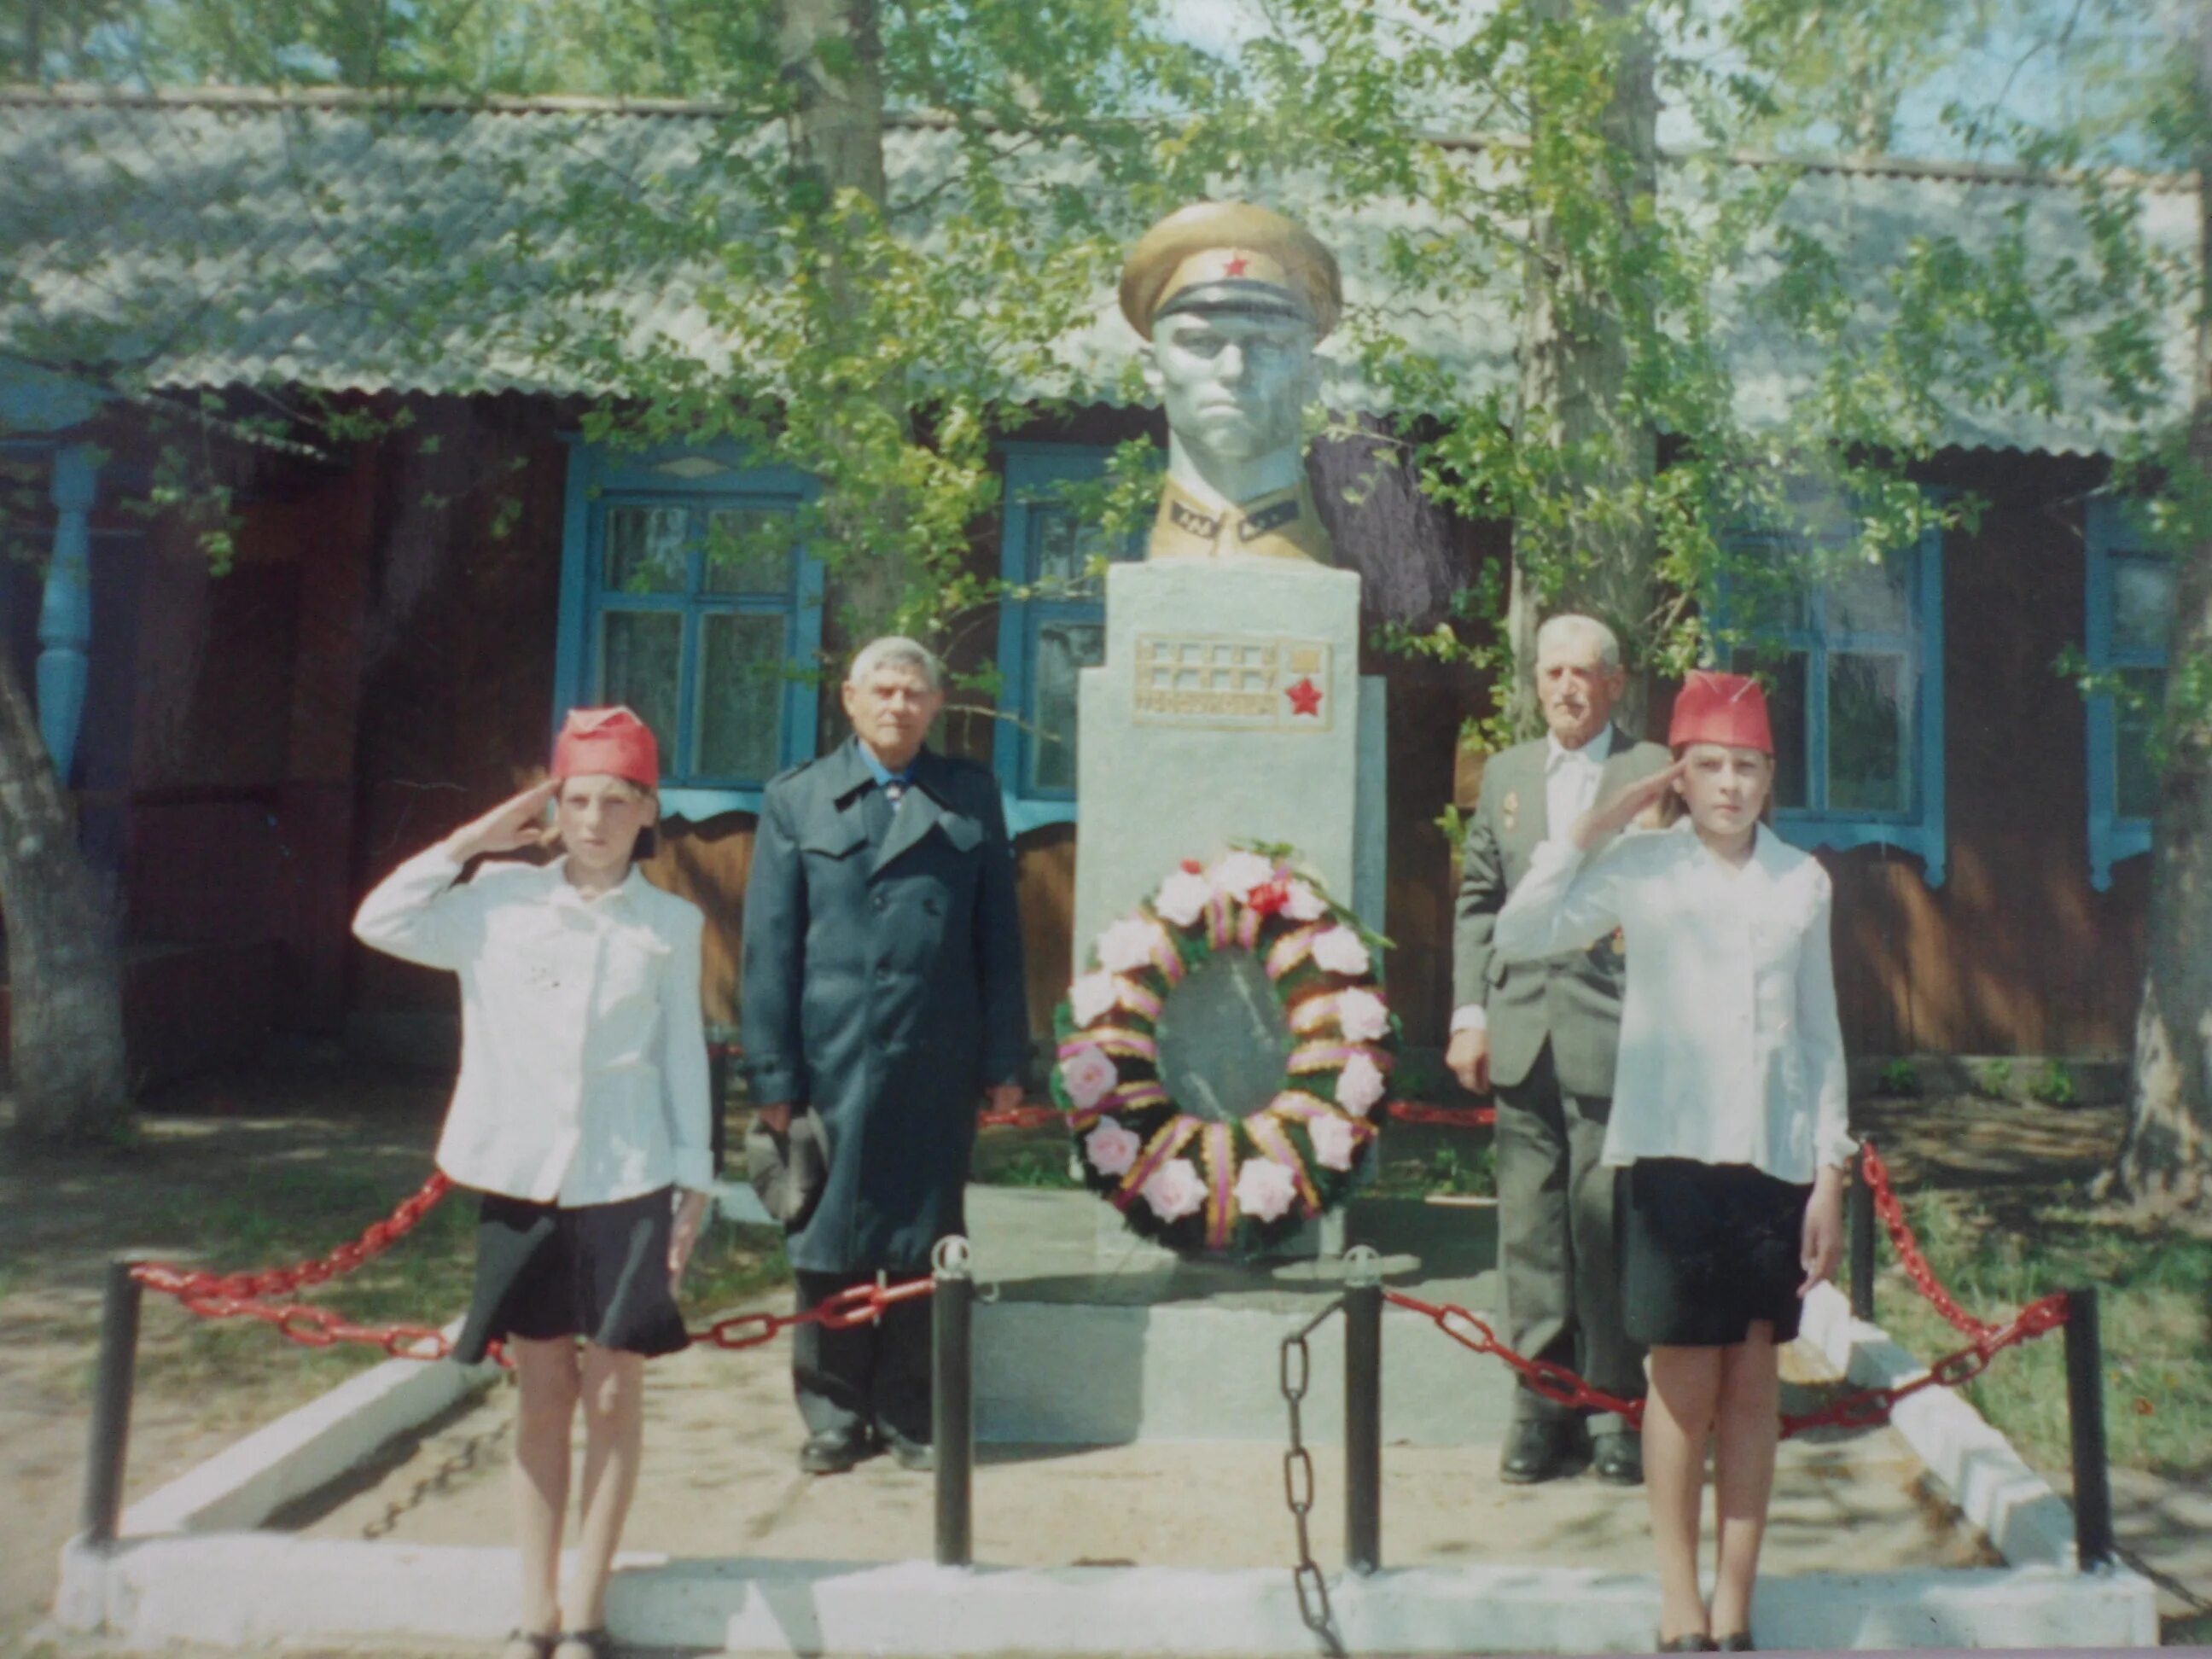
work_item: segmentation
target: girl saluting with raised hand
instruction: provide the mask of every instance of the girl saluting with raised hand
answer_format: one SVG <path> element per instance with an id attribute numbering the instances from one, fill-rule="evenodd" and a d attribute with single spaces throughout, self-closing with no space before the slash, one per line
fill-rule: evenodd
<path id="1" fill-rule="evenodd" d="M 1569 836 L 1546 843 L 1497 919 L 1495 948 L 1507 958 L 1539 957 L 1620 931 L 1627 962 L 1618 1076 L 1603 1159 L 1626 1168 L 1617 1188 L 1622 1299 L 1629 1335 L 1650 1346 L 1650 1389 L 1644 1425 L 1650 1503 L 1662 1591 L 1660 1644 L 1663 1651 L 1749 1650 L 1751 1602 L 1779 1436 L 1777 1345 L 1796 1337 L 1802 1296 L 1834 1273 L 1841 1251 L 1843 1182 L 1855 1148 L 1847 1133 L 1845 1069 L 1830 955 L 1832 884 L 1816 860 L 1780 842 L 1761 819 L 1774 783 L 1774 748 L 1764 692 L 1743 676 L 1692 672 L 1675 702 L 1669 739 L 1676 763 L 1585 813 Z M 1700 1597 L 1696 1559 L 1707 1438 L 1716 1441 L 1717 1567 L 1711 1607 Z M 1653 805 L 1675 820 L 1668 830 L 1613 837 Z"/>
<path id="2" fill-rule="evenodd" d="M 435 1158 L 450 1179 L 482 1193 L 475 1290 L 454 1357 L 473 1364 L 500 1340 L 514 1359 L 520 1393 L 514 1468 L 521 1571 L 520 1615 L 506 1659 L 601 1659 L 609 1648 L 604 1618 L 608 1577 L 638 1475 L 644 1360 L 688 1345 L 674 1296 L 696 1239 L 712 1182 L 708 1067 L 701 998 L 702 913 L 644 880 L 634 861 L 657 818 L 658 748 L 651 731 L 627 708 L 573 711 L 556 744 L 550 781 L 520 794 L 400 866 L 364 900 L 353 925 L 359 939 L 392 955 L 459 975 L 463 1038 L 460 1072 Z M 580 1405 L 586 1422 L 577 1570 L 564 1610 L 557 1578 L 570 1474 L 570 1429 Z M 471 860 L 559 842 L 566 854 L 549 864 L 495 862 L 461 880 Z"/>

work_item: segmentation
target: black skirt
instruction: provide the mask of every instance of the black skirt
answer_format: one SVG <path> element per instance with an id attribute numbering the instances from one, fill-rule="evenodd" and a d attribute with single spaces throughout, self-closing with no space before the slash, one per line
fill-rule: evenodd
<path id="1" fill-rule="evenodd" d="M 672 1188 L 605 1204 L 566 1208 L 488 1192 L 481 1195 L 475 1283 L 471 1304 L 454 1349 L 455 1358 L 471 1364 L 483 1358 L 489 1342 L 514 1336 L 534 1340 L 580 1336 L 604 1348 L 656 1356 L 683 1350 L 690 1342 L 671 1289 L 667 1265 L 672 1221 Z"/>
<path id="2" fill-rule="evenodd" d="M 1771 1321 L 1778 1344 L 1797 1335 L 1801 1310 L 1802 1227 L 1812 1188 L 1784 1182 L 1753 1166 L 1648 1158 L 1633 1163 L 1616 1182 L 1617 1224 L 1625 1326 L 1631 1339 L 1644 1346 L 1728 1346 L 1743 1342 L 1753 1321 Z"/>

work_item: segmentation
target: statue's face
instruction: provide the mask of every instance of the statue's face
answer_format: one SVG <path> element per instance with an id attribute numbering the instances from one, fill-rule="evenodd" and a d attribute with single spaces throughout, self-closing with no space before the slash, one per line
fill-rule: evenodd
<path id="1" fill-rule="evenodd" d="M 1157 319 L 1145 367 L 1146 383 L 1163 401 L 1171 430 L 1185 443 L 1231 461 L 1249 461 L 1299 443 L 1303 408 L 1317 394 L 1314 329 L 1291 318 L 1193 312 L 1170 314 Z"/>

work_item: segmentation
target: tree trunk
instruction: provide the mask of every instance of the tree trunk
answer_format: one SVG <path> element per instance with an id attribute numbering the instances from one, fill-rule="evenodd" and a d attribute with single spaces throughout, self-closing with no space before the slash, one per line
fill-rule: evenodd
<path id="1" fill-rule="evenodd" d="M 796 94 L 789 148 L 793 173 L 817 186 L 817 212 L 823 227 L 818 315 L 821 328 L 834 340 L 862 325 L 864 309 L 857 295 L 868 274 L 851 259 L 851 240 L 862 231 L 839 199 L 857 192 L 880 218 L 887 202 L 880 0 L 781 0 L 778 42 L 784 76 Z M 822 502 L 833 542 L 843 550 L 835 569 L 838 599 L 830 634 L 838 644 L 878 631 L 889 623 L 903 594 L 902 573 L 870 526 L 896 521 L 895 508 L 879 500 L 857 501 L 844 495 L 833 475 Z M 902 440 L 910 433 L 905 406 L 896 386 L 855 388 L 850 419 L 840 422 L 830 441 L 860 459 L 887 422 Z M 857 362 L 876 355 L 865 349 L 853 355 Z"/>
<path id="2" fill-rule="evenodd" d="M 1516 678 L 1508 709 L 1517 733 L 1540 729 L 1534 688 L 1534 631 L 1545 615 L 1578 610 L 1605 620 L 1620 635 L 1632 672 L 1619 718 L 1640 734 L 1646 708 L 1641 637 L 1653 614 L 1655 541 L 1643 503 L 1656 465 L 1656 433 L 1626 406 L 1634 334 L 1649 324 L 1649 286 L 1620 268 L 1630 260 L 1591 259 L 1586 251 L 1570 252 L 1558 215 L 1540 207 L 1532 219 L 1520 343 L 1520 430 L 1528 440 L 1566 458 L 1565 471 L 1553 483 L 1569 506 L 1558 529 L 1517 524 L 1508 624 Z M 1629 252 L 1637 226 L 1651 224 L 1657 182 L 1655 49 L 1638 0 L 1540 0 L 1530 9 L 1537 27 L 1589 24 L 1618 34 L 1611 94 L 1598 118 L 1605 152 L 1589 176 L 1572 187 L 1603 202 Z M 1577 123 L 1584 112 L 1540 107 L 1534 111 L 1534 144 L 1538 149 L 1566 136 L 1546 123 Z"/>
<path id="3" fill-rule="evenodd" d="M 128 1106 L 122 1014 L 121 974 L 112 909 L 100 883 L 79 853 L 73 819 L 44 745 L 33 710 L 12 663 L 0 654 L 0 909 L 4 909 L 9 994 L 9 1058 L 18 1138 L 44 1141 L 105 1139 L 122 1125 Z"/>
<path id="4" fill-rule="evenodd" d="M 2147 966 L 2136 1032 L 2126 1135 L 2106 1194 L 2154 1210 L 2212 1210 L 2212 526 L 2197 524 L 2193 545 L 2179 556 L 2163 725 L 2169 739 L 2154 819 Z M 2196 40 L 2202 259 L 2212 262 L 2212 19 L 2200 13 Z M 2212 472 L 2212 310 L 2201 313 L 2190 465 L 2197 475 L 2191 483 L 2199 497 Z M 2212 283 L 2212 263 L 2203 263 L 2198 280 Z"/>

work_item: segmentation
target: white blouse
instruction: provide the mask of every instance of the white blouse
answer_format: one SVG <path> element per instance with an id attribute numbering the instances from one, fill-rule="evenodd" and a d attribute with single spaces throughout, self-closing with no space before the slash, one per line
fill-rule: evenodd
<path id="1" fill-rule="evenodd" d="M 589 899 L 566 880 L 564 860 L 545 866 L 494 861 L 461 884 L 461 866 L 437 846 L 402 864 L 361 903 L 353 930 L 364 943 L 410 962 L 456 971 L 460 980 L 463 1042 L 459 1075 L 436 1156 L 437 1166 L 457 1183 L 569 1208 L 611 1202 L 671 1184 L 701 1192 L 712 1187 L 708 1074 L 701 994 L 703 914 L 693 904 L 651 885 L 634 867 L 618 887 Z"/>
<path id="2" fill-rule="evenodd" d="M 1616 1086 L 1602 1159 L 1612 1165 L 1660 1156 L 1753 1165 L 1784 1182 L 1809 1183 L 1818 1165 L 1846 1164 L 1856 1150 L 1847 1131 L 1846 1071 L 1831 960 L 1832 882 L 1816 860 L 1759 828 L 1751 857 L 1739 870 L 1711 854 L 1686 818 L 1668 831 L 1626 834 L 1591 857 L 1563 837 L 1544 842 L 1496 920 L 1494 948 L 1508 960 L 1532 959 L 1586 945 L 1620 928 L 1626 953 L 1626 980 Z"/>

